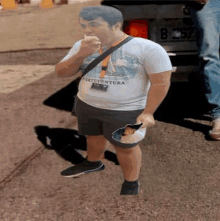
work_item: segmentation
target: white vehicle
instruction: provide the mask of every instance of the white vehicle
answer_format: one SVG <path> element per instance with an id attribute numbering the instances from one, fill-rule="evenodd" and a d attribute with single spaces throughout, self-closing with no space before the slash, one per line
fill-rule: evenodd
<path id="1" fill-rule="evenodd" d="M 198 71 L 198 57 L 196 41 L 196 29 L 193 24 L 190 14 L 189 7 L 185 4 L 192 2 L 191 0 L 185 1 L 175 0 L 171 1 L 161 0 L 129 1 L 104 0 L 100 4 L 114 7 L 118 9 L 122 12 L 124 19 L 124 23 L 123 28 L 124 32 L 132 36 L 134 36 L 146 38 L 160 44 L 166 50 L 170 57 L 173 67 L 172 82 L 180 82 L 189 81 L 189 79 L 194 73 Z"/>

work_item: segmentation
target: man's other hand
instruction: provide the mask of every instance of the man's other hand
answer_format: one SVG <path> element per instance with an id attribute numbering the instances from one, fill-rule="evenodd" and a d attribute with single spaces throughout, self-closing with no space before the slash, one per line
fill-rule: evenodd
<path id="1" fill-rule="evenodd" d="M 139 115 L 136 121 L 138 124 L 142 123 L 144 124 L 140 127 L 142 128 L 151 127 L 155 125 L 155 121 L 153 115 L 148 113 L 149 114 L 143 113 L 140 115 Z"/>

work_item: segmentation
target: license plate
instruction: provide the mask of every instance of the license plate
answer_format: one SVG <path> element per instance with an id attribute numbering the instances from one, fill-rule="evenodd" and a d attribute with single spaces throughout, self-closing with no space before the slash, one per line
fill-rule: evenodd
<path id="1" fill-rule="evenodd" d="M 173 27 L 163 26 L 159 26 L 161 27 L 157 27 L 157 41 L 160 42 L 179 42 L 192 41 L 196 41 L 196 29 L 195 27 L 187 26 L 183 27 L 185 26 L 179 27 L 180 26 Z"/>

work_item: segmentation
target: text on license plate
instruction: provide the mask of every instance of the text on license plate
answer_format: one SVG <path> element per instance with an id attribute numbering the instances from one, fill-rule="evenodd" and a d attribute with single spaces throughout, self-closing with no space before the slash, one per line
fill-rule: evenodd
<path id="1" fill-rule="evenodd" d="M 194 27 L 189 26 L 185 27 L 158 27 L 157 30 L 157 41 L 160 42 L 165 42 L 182 41 L 196 41 L 196 28 Z"/>

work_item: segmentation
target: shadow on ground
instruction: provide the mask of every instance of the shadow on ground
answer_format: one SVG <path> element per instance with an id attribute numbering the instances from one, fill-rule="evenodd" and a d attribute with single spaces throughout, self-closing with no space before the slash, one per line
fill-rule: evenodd
<path id="1" fill-rule="evenodd" d="M 80 151 L 86 151 L 87 149 L 86 137 L 78 134 L 78 131 L 70 129 L 60 128 L 50 128 L 47 126 L 41 125 L 39 125 L 34 127 L 35 132 L 38 140 L 44 145 L 44 147 L 50 150 L 54 150 L 59 156 L 65 160 L 70 162 L 75 165 L 80 163 L 84 161 L 86 159 L 81 155 Z M 105 159 L 115 163 L 115 165 L 119 165 L 116 154 L 107 150 L 106 150 L 104 154 Z"/>
<path id="2" fill-rule="evenodd" d="M 199 82 L 193 81 L 192 82 L 176 83 L 172 83 L 169 91 L 166 97 L 158 109 L 155 113 L 155 118 L 156 120 L 181 126 L 192 130 L 202 132 L 205 136 L 206 140 L 211 140 L 208 135 L 208 131 L 212 128 L 210 126 L 198 123 L 198 120 L 209 121 L 213 121 L 209 113 L 210 108 L 207 103 Z M 194 118 L 195 122 L 189 120 Z"/>

